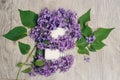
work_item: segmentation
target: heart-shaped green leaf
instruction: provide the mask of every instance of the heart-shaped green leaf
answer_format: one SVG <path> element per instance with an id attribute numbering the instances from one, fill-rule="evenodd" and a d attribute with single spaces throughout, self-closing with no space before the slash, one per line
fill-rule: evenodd
<path id="1" fill-rule="evenodd" d="M 95 35 L 97 41 L 101 41 L 107 38 L 110 33 L 114 28 L 100 28 L 94 32 L 94 36 Z"/>
<path id="2" fill-rule="evenodd" d="M 17 65 L 17 67 L 22 67 L 24 64 L 25 63 L 19 62 Z"/>
<path id="3" fill-rule="evenodd" d="M 92 34 L 92 30 L 88 25 L 88 23 L 84 28 L 82 32 L 83 35 L 86 36 L 91 36 Z"/>
<path id="4" fill-rule="evenodd" d="M 78 52 L 80 54 L 85 54 L 89 55 L 89 51 L 85 48 L 81 47 L 79 47 Z"/>
<path id="5" fill-rule="evenodd" d="M 11 30 L 6 34 L 5 34 L 2 36 L 10 40 L 15 41 L 16 41 L 27 36 L 27 30 L 28 29 L 24 28 L 24 26 L 20 26 L 16 27 Z"/>
<path id="6" fill-rule="evenodd" d="M 38 55 L 39 54 L 43 54 L 44 52 L 44 50 L 38 49 L 37 50 Z"/>
<path id="7" fill-rule="evenodd" d="M 99 50 L 103 48 L 105 45 L 103 42 L 99 41 L 94 41 L 90 46 L 94 48 L 95 50 Z"/>
<path id="8" fill-rule="evenodd" d="M 86 13 L 81 16 L 78 21 L 80 24 L 80 25 L 82 32 L 85 26 L 86 22 L 90 21 L 90 13 L 91 9 L 89 9 Z"/>
<path id="9" fill-rule="evenodd" d="M 27 73 L 31 72 L 32 69 L 33 68 L 29 67 L 22 71 L 23 73 Z"/>
<path id="10" fill-rule="evenodd" d="M 89 47 L 88 45 L 88 50 L 92 52 L 96 52 L 97 51 L 93 48 L 94 47 L 90 45 Z"/>
<path id="11" fill-rule="evenodd" d="M 30 28 L 32 28 L 36 26 L 37 24 L 38 15 L 35 13 L 31 11 L 27 10 L 24 11 L 19 9 L 20 16 L 22 24 L 27 27 Z"/>
<path id="12" fill-rule="evenodd" d="M 83 36 L 81 39 L 76 41 L 76 46 L 79 47 L 85 47 L 89 44 L 86 42 L 86 40 Z"/>
<path id="13" fill-rule="evenodd" d="M 28 53 L 30 49 L 30 45 L 20 42 L 17 44 L 19 44 L 19 48 L 21 53 L 24 55 Z"/>
<path id="14" fill-rule="evenodd" d="M 35 63 L 36 66 L 43 66 L 45 63 L 45 61 L 41 60 L 37 60 Z"/>

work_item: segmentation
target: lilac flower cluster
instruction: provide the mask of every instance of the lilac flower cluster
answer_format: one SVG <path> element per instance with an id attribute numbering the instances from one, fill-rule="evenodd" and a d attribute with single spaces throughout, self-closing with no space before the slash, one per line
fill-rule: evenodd
<path id="1" fill-rule="evenodd" d="M 95 36 L 89 36 L 91 37 L 86 37 L 86 41 L 90 44 L 94 42 L 96 38 Z"/>
<path id="2" fill-rule="evenodd" d="M 90 57 L 84 56 L 84 61 L 89 62 L 90 62 Z"/>
<path id="3" fill-rule="evenodd" d="M 60 59 L 54 60 L 46 60 L 40 55 L 38 56 L 37 56 L 35 60 L 44 60 L 45 61 L 45 65 L 40 67 L 35 65 L 34 65 L 33 69 L 29 74 L 32 76 L 36 76 L 34 75 L 38 74 L 46 76 L 49 76 L 54 73 L 58 70 L 61 72 L 65 72 L 66 71 L 72 66 L 74 59 L 72 55 L 68 55 L 63 57 L 58 58 Z"/>
<path id="4" fill-rule="evenodd" d="M 75 45 L 75 43 L 73 39 L 68 36 L 64 35 L 66 36 L 62 36 L 58 38 L 59 42 L 58 43 L 58 48 L 61 52 L 62 51 L 73 48 Z"/>
<path id="5" fill-rule="evenodd" d="M 60 49 L 58 50 L 62 51 L 73 48 L 75 44 L 74 41 L 76 39 L 80 39 L 81 37 L 81 33 L 79 23 L 78 25 L 76 17 L 77 15 L 76 13 L 69 10 L 67 11 L 63 9 L 53 10 L 55 11 L 50 11 L 50 10 L 46 8 L 42 10 L 38 18 L 37 22 L 37 26 L 31 30 L 30 35 L 30 37 L 34 39 L 38 44 L 37 44 L 39 49 L 47 49 L 45 48 L 54 49 Z M 66 29 L 66 31 L 65 35 L 61 36 L 60 36 L 56 39 L 52 38 L 51 33 L 52 30 L 56 30 L 58 27 Z"/>

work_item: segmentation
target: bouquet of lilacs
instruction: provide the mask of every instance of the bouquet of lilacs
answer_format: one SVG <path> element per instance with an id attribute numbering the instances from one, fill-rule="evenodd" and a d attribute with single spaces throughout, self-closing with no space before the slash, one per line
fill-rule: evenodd
<path id="1" fill-rule="evenodd" d="M 21 21 L 23 25 L 24 26 L 18 26 L 9 31 L 7 34 L 3 35 L 6 38 L 10 40 L 14 41 L 18 41 L 18 45 L 20 50 L 21 54 L 24 55 L 28 54 L 28 56 L 24 62 L 20 62 L 16 65 L 19 67 L 16 80 L 18 79 L 20 72 L 27 73 L 32 76 L 39 75 L 49 76 L 56 72 L 57 71 L 64 72 L 68 71 L 71 66 L 72 66 L 74 59 L 73 55 L 69 54 L 65 55 L 65 53 L 64 52 L 73 48 L 76 47 L 79 54 L 84 54 L 89 55 L 90 53 L 88 52 L 94 52 L 101 49 L 105 46 L 105 43 L 103 43 L 103 40 L 106 39 L 109 34 L 113 29 L 114 28 L 100 28 L 95 31 L 94 32 L 88 24 L 88 23 L 90 20 L 90 13 L 91 9 L 89 10 L 84 14 L 80 17 L 78 19 L 77 13 L 70 10 L 66 10 L 62 8 L 61 8 L 57 10 L 50 10 L 47 8 L 45 8 L 41 10 L 40 14 L 37 14 L 31 11 L 27 10 L 19 10 Z M 27 36 L 31 37 L 35 43 L 34 47 L 32 50 L 30 46 L 31 45 L 21 42 L 19 40 Z M 33 61 L 31 61 L 30 65 L 28 62 L 29 58 L 33 55 Z M 30 66 L 25 69 L 23 70 L 21 69 L 25 66 Z"/>

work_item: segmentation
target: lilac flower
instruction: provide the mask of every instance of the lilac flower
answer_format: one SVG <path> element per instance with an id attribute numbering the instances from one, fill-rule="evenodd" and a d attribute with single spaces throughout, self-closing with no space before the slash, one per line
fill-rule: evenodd
<path id="1" fill-rule="evenodd" d="M 68 55 L 65 57 L 61 57 L 59 60 L 59 66 L 58 66 L 61 72 L 65 72 L 66 71 L 70 68 L 73 63 L 74 60 L 72 55 Z"/>
<path id="2" fill-rule="evenodd" d="M 50 10 L 46 8 L 40 11 L 42 12 L 39 15 L 37 22 L 37 26 L 31 30 L 30 35 L 30 36 L 37 44 L 37 48 L 44 50 L 48 48 L 51 49 L 59 49 L 60 51 L 64 51 L 69 49 L 74 48 L 75 44 L 75 40 L 77 39 L 81 39 L 81 35 L 80 26 L 77 21 L 76 17 L 77 15 L 76 13 L 69 10 L 60 9 L 52 11 L 50 11 Z M 35 63 L 33 67 L 32 65 L 32 72 L 28 73 L 31 75 L 35 75 L 33 73 L 42 75 L 47 76 L 49 76 L 56 72 L 58 70 L 60 70 L 60 72 L 64 72 L 68 70 L 72 65 L 74 60 L 72 55 L 68 55 L 63 57 L 61 57 L 57 60 L 47 60 L 42 56 L 44 55 L 39 55 L 37 54 L 34 58 L 34 63 L 37 60 L 41 60 L 45 61 L 45 65 L 43 66 L 36 66 Z M 56 39 L 54 39 L 51 35 L 51 31 L 53 30 L 57 30 L 55 29 L 59 28 L 57 27 L 66 29 L 66 31 L 64 35 L 60 36 Z"/>
<path id="3" fill-rule="evenodd" d="M 42 10 L 38 18 L 37 22 L 37 26 L 31 30 L 30 35 L 31 38 L 37 42 L 37 45 L 39 49 L 47 49 L 45 48 L 54 49 L 60 49 L 58 50 L 62 51 L 73 48 L 75 44 L 74 41 L 76 39 L 80 39 L 81 37 L 80 25 L 77 23 L 77 19 L 76 18 L 77 14 L 76 13 L 69 10 L 60 9 L 52 11 L 50 11 L 50 10 L 46 8 Z M 57 39 L 52 38 L 51 33 L 51 31 L 57 29 L 58 27 L 66 29 L 66 31 L 65 35 L 61 36 Z M 48 41 L 48 43 L 43 43 L 46 41 Z"/>
<path id="4" fill-rule="evenodd" d="M 86 37 L 86 41 L 90 44 L 94 42 L 96 38 L 94 37 L 96 36 L 89 36 L 91 37 Z"/>
<path id="5" fill-rule="evenodd" d="M 89 62 L 90 62 L 90 57 L 88 57 L 84 56 L 84 61 Z"/>
<path id="6" fill-rule="evenodd" d="M 74 40 L 68 36 L 61 36 L 63 37 L 59 37 L 59 43 L 58 41 L 59 45 L 58 43 L 58 48 L 61 52 L 62 51 L 73 48 L 75 45 Z"/>
<path id="7" fill-rule="evenodd" d="M 41 75 L 48 76 L 49 76 L 57 71 L 57 65 L 56 65 L 50 61 L 46 61 L 46 64 L 42 67 L 35 67 L 37 68 L 34 68 L 38 70 L 36 72 Z"/>
<path id="8" fill-rule="evenodd" d="M 72 65 L 74 60 L 72 55 L 68 55 L 63 57 L 58 58 L 60 59 L 54 60 L 47 60 L 43 59 L 41 55 L 37 57 L 40 57 L 38 59 L 42 60 L 40 59 L 45 60 L 45 65 L 43 66 L 38 67 L 40 66 L 35 66 L 34 64 L 33 71 L 30 73 L 29 73 L 31 76 L 35 74 L 41 74 L 39 75 L 49 76 L 56 72 L 56 71 L 61 70 L 59 71 L 64 72 L 68 70 Z"/>
<path id="9" fill-rule="evenodd" d="M 35 72 L 32 71 L 28 73 L 30 74 L 28 75 L 32 76 L 36 76 Z"/>

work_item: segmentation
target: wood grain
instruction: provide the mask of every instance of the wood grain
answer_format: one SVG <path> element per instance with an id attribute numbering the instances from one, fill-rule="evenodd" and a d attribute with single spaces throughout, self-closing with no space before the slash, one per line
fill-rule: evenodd
<path id="1" fill-rule="evenodd" d="M 61 8 L 70 9 L 76 11 L 79 17 L 89 9 L 91 8 L 91 20 L 89 24 L 94 30 L 98 28 L 99 27 L 107 27 L 105 28 L 113 27 L 115 28 L 113 32 L 110 35 L 104 42 L 108 45 L 101 50 L 90 55 L 91 61 L 87 64 L 83 59 L 83 55 L 81 55 L 77 54 L 76 48 L 66 52 L 73 54 L 75 58 L 74 64 L 70 70 L 68 72 L 64 73 L 57 73 L 47 78 L 42 76 L 31 77 L 27 76 L 29 75 L 21 74 L 20 78 L 22 79 L 29 80 L 120 80 L 120 36 L 119 38 L 120 32 L 120 0 L 0 0 L 0 80 L 14 80 L 16 76 L 16 73 L 18 69 L 15 65 L 18 63 L 16 62 L 23 61 L 26 57 L 21 55 L 18 48 L 17 43 L 12 42 L 2 37 L 3 33 L 4 34 L 16 26 L 21 25 L 20 19 L 19 16 L 18 9 L 29 10 L 27 9 L 37 12 L 35 13 L 39 13 L 42 8 L 47 7 L 52 10 L 55 9 Z M 23 41 L 30 44 L 34 44 L 31 39 L 27 38 L 26 37 Z"/>

